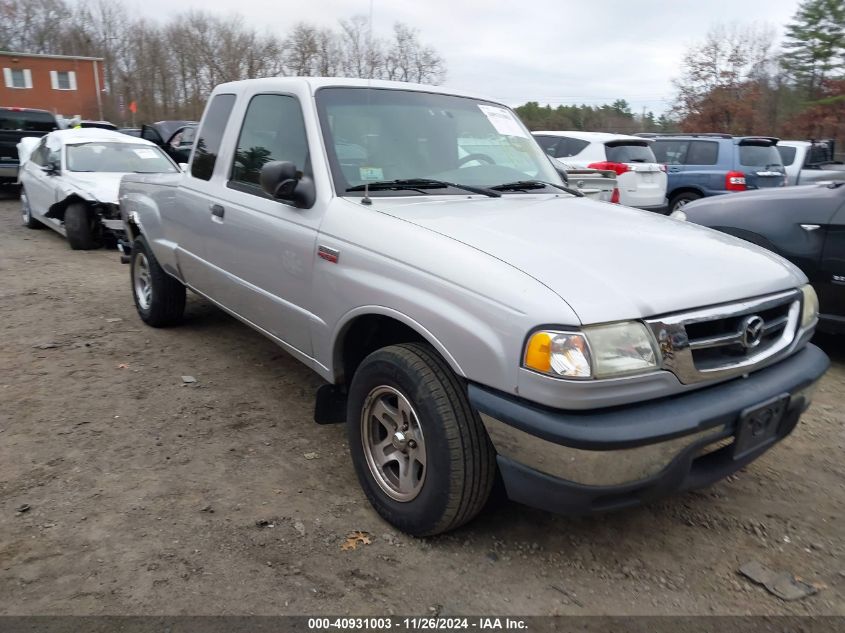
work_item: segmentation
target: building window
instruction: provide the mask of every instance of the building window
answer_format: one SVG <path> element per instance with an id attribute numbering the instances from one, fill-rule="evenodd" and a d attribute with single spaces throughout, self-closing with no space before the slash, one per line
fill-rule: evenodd
<path id="1" fill-rule="evenodd" d="M 74 71 L 50 71 L 51 81 L 51 85 L 54 90 L 77 90 L 76 80 L 76 76 Z"/>
<path id="2" fill-rule="evenodd" d="M 11 68 L 4 68 L 3 71 L 5 84 L 7 88 L 22 89 L 32 89 L 32 84 L 31 73 L 29 69 Z"/>

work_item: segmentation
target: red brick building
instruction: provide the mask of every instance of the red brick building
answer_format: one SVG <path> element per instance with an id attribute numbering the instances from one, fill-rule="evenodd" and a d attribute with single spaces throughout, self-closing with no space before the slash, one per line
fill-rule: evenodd
<path id="1" fill-rule="evenodd" d="M 0 51 L 0 68 L 2 72 L 0 79 L 0 106 L 22 107 L 44 109 L 68 117 L 79 115 L 84 119 L 103 119 L 103 101 L 104 71 L 102 58 L 31 54 Z"/>

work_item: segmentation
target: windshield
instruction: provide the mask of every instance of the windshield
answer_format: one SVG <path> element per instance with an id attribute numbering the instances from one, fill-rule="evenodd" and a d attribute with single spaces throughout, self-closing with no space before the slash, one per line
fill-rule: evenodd
<path id="1" fill-rule="evenodd" d="M 357 88 L 324 88 L 317 92 L 317 104 L 335 186 L 340 194 L 362 196 L 364 192 L 348 190 L 370 183 L 398 180 L 427 179 L 457 184 L 490 187 L 516 181 L 535 180 L 561 184 L 561 180 L 549 159 L 512 112 L 503 106 L 468 98 L 412 91 Z M 370 195 L 425 195 L 429 190 L 381 189 L 374 187 Z M 441 193 L 466 195 L 466 191 L 452 186 L 434 190 Z"/>
<path id="2" fill-rule="evenodd" d="M 783 163 L 780 154 L 774 145 L 739 145 L 739 156 L 740 164 L 744 166 L 761 167 L 782 167 Z"/>
<path id="3" fill-rule="evenodd" d="M 21 111 L 0 109 L 0 130 L 6 130 L 36 132 L 49 132 L 57 129 L 56 118 L 47 112 L 29 111 Z"/>
<path id="4" fill-rule="evenodd" d="M 168 173 L 177 172 L 176 168 L 161 150 L 155 147 L 133 143 L 107 142 L 90 142 L 67 146 L 67 170 L 76 172 L 151 173 Z"/>

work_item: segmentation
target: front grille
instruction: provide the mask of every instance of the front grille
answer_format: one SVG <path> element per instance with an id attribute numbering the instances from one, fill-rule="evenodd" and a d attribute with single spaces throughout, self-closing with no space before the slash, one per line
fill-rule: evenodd
<path id="1" fill-rule="evenodd" d="M 750 314 L 734 315 L 709 321 L 703 321 L 686 324 L 686 330 L 694 364 L 700 370 L 718 369 L 722 365 L 747 357 L 751 354 L 760 354 L 778 343 L 788 322 L 791 300 L 764 310 L 757 310 Z M 759 341 L 751 349 L 747 345 L 745 331 L 748 320 L 758 316 L 762 321 Z"/>
<path id="2" fill-rule="evenodd" d="M 786 353 L 796 335 L 801 306 L 801 291 L 790 291 L 734 303 L 651 319 L 647 321 L 659 343 L 664 368 L 676 374 L 681 382 L 686 384 L 727 377 L 752 371 L 782 353 Z"/>

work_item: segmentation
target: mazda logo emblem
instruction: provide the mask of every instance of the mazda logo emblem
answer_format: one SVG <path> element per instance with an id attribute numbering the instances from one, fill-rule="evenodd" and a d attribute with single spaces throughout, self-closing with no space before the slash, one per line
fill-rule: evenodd
<path id="1" fill-rule="evenodd" d="M 763 319 L 757 315 L 751 315 L 744 319 L 741 330 L 742 332 L 741 344 L 747 349 L 752 349 L 759 345 L 762 339 L 765 324 Z"/>

